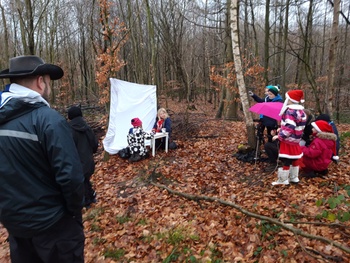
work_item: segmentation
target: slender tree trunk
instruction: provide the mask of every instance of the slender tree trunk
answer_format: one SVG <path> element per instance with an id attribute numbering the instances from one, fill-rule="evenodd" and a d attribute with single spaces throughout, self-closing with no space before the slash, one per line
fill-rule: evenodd
<path id="1" fill-rule="evenodd" d="M 331 44 L 329 50 L 329 59 L 328 80 L 327 87 L 325 97 L 325 105 L 326 113 L 331 116 L 332 116 L 333 112 L 334 88 L 334 76 L 335 74 L 336 56 L 338 44 L 338 30 L 339 18 L 340 4 L 340 0 L 334 0 L 333 24 L 332 27 Z"/>
<path id="2" fill-rule="evenodd" d="M 6 19 L 5 17 L 5 13 L 4 8 L 1 4 L 1 2 L 0 1 L 1 14 L 2 20 L 4 31 L 4 47 L 3 51 L 5 56 L 6 61 L 8 61 L 10 56 L 9 51 L 9 36 Z"/>
<path id="3" fill-rule="evenodd" d="M 310 84 L 314 94 L 315 98 L 316 107 L 317 111 L 322 112 L 321 108 L 320 99 L 319 95 L 317 91 L 317 86 L 315 74 L 311 64 L 311 58 L 310 53 L 311 47 L 310 40 L 312 35 L 313 29 L 313 19 L 312 19 L 314 11 L 314 4 L 313 0 L 310 0 L 309 8 L 307 18 L 307 23 L 305 31 L 304 40 L 303 60 L 304 62 L 303 67 L 305 70 L 306 76 Z M 303 76 L 300 76 L 299 83 L 297 84 L 301 84 L 301 77 Z"/>
<path id="4" fill-rule="evenodd" d="M 259 45 L 257 37 L 257 34 L 255 26 L 255 19 L 254 10 L 252 2 L 252 0 L 249 1 L 250 3 L 251 16 L 252 22 L 253 35 L 254 43 L 254 54 L 256 57 L 259 56 Z"/>
<path id="5" fill-rule="evenodd" d="M 150 50 L 151 54 L 151 61 L 150 68 L 151 78 L 151 82 L 152 84 L 156 83 L 156 77 L 157 71 L 156 62 L 156 50 L 155 39 L 154 26 L 153 15 L 150 8 L 149 1 L 150 0 L 144 0 L 145 6 L 146 4 L 147 22 L 147 26 L 149 33 Z"/>
<path id="6" fill-rule="evenodd" d="M 253 148 L 255 147 L 255 132 L 253 120 L 252 115 L 249 111 L 249 104 L 247 92 L 245 85 L 244 77 L 241 60 L 240 53 L 239 39 L 238 20 L 238 0 L 232 0 L 231 5 L 230 11 L 230 15 L 231 21 L 230 20 L 233 52 L 234 59 L 237 78 L 237 82 L 241 99 L 243 111 L 245 117 L 247 132 L 248 141 L 248 145 Z"/>
<path id="7" fill-rule="evenodd" d="M 264 74 L 264 78 L 267 85 L 268 82 L 268 76 L 269 58 L 269 45 L 270 29 L 270 25 L 269 21 L 270 15 L 270 0 L 266 0 L 265 11 L 265 28 L 264 47 L 264 67 L 265 69 Z"/>
<path id="8" fill-rule="evenodd" d="M 225 119 L 233 120 L 237 120 L 237 111 L 238 105 L 235 98 L 236 98 L 236 85 L 231 85 L 233 86 L 226 86 L 226 97 L 225 108 L 226 108 L 224 112 Z M 226 64 L 233 61 L 234 60 L 233 55 L 232 38 L 231 34 L 230 21 L 231 21 L 230 16 L 231 16 L 230 11 L 231 0 L 227 0 L 226 26 L 224 27 L 226 28 L 225 33 L 226 31 L 225 43 L 226 51 L 225 49 L 226 55 Z M 231 70 L 231 68 L 225 67 L 226 69 L 226 77 L 228 77 Z"/>
<path id="9" fill-rule="evenodd" d="M 286 62 L 287 46 L 288 36 L 289 18 L 289 10 L 290 0 L 287 0 L 286 3 L 285 14 L 284 19 L 285 23 L 284 25 L 283 44 L 283 48 L 282 53 L 283 51 L 282 58 L 282 70 L 281 89 L 281 94 L 284 94 L 286 90 L 285 86 L 286 84 Z"/>

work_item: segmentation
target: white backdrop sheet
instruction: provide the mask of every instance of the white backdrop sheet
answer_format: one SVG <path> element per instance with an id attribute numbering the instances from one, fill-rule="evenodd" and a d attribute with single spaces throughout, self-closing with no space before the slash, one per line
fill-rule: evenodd
<path id="1" fill-rule="evenodd" d="M 110 154 L 117 154 L 119 150 L 124 149 L 127 145 L 127 133 L 132 126 L 131 123 L 131 119 L 137 117 L 142 121 L 142 125 L 144 130 L 149 132 L 152 129 L 156 118 L 157 110 L 156 85 L 143 85 L 112 78 L 110 78 L 111 88 L 111 100 L 109 120 L 108 130 L 103 142 L 104 149 Z"/>

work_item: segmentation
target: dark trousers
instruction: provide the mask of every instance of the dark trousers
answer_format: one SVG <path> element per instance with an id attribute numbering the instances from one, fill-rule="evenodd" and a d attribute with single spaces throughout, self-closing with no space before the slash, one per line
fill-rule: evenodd
<path id="1" fill-rule="evenodd" d="M 278 157 L 278 153 L 279 151 L 278 146 L 278 142 L 276 141 L 272 141 L 274 142 L 267 142 L 264 146 L 264 148 L 269 160 L 269 162 L 274 164 L 277 163 Z"/>
<path id="2" fill-rule="evenodd" d="M 275 127 L 266 126 L 262 124 L 262 120 L 261 122 L 260 120 L 257 126 L 257 131 L 258 129 L 257 135 L 258 133 L 259 141 L 260 143 L 264 143 L 264 131 L 266 127 L 267 133 L 268 142 L 272 142 L 272 138 L 271 131 L 278 129 Z"/>
<path id="3" fill-rule="evenodd" d="M 66 215 L 53 226 L 49 229 L 42 232 L 31 238 L 20 238 L 9 235 L 11 263 L 61 263 L 65 262 L 74 263 L 84 263 L 84 244 L 85 238 L 83 230 L 82 218 L 76 218 Z"/>
<path id="4" fill-rule="evenodd" d="M 257 132 L 258 138 L 260 144 L 263 144 L 264 142 L 264 134 L 265 126 L 263 125 L 261 119 L 256 127 L 257 128 Z"/>
<path id="5" fill-rule="evenodd" d="M 96 193 L 93 188 L 92 185 L 91 180 L 90 182 L 89 178 L 85 178 L 84 183 L 84 192 L 85 196 L 84 197 L 84 206 L 88 206 L 95 202 L 96 202 Z"/>
<path id="6" fill-rule="evenodd" d="M 162 149 L 164 150 L 165 148 L 165 139 L 163 138 L 158 138 L 160 139 L 156 139 L 155 142 L 155 146 L 157 150 Z"/>

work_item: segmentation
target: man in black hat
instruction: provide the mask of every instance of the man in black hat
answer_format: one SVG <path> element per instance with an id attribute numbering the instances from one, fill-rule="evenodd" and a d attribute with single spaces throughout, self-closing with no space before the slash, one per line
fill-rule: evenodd
<path id="1" fill-rule="evenodd" d="M 33 262 L 84 262 L 84 235 L 81 215 L 84 186 L 84 178 L 78 154 L 72 136 L 70 128 L 64 117 L 50 107 L 48 101 L 51 91 L 50 80 L 59 80 L 63 75 L 63 71 L 60 67 L 46 63 L 40 58 L 36 56 L 21 56 L 10 59 L 10 68 L 0 72 L 0 78 L 9 78 L 10 82 L 0 94 L 0 221 L 9 232 L 10 254 L 12 263 Z"/>

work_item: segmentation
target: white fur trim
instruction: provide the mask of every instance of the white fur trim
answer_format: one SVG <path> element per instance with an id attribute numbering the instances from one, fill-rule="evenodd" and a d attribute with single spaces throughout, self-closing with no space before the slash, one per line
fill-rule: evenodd
<path id="1" fill-rule="evenodd" d="M 303 155 L 303 153 L 299 154 L 301 155 L 294 155 L 284 154 L 280 154 L 278 155 L 280 159 L 281 158 L 294 159 L 300 159 Z"/>
<path id="2" fill-rule="evenodd" d="M 314 127 L 312 128 L 315 128 L 317 132 L 322 132 L 319 128 L 315 122 L 313 122 L 310 124 Z"/>
<path id="3" fill-rule="evenodd" d="M 280 112 L 279 115 L 280 116 L 282 116 L 286 109 L 287 109 L 287 105 L 289 100 L 289 96 L 288 93 L 285 93 L 285 97 L 286 97 Z"/>
<path id="4" fill-rule="evenodd" d="M 303 110 L 304 108 L 302 105 L 298 104 L 290 104 L 292 105 L 288 105 L 288 108 L 296 110 Z"/>

